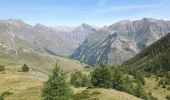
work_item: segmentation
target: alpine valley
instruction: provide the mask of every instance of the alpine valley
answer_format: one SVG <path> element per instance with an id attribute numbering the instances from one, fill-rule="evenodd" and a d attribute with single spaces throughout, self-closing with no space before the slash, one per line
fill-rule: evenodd
<path id="1" fill-rule="evenodd" d="M 73 27 L 71 26 L 55 26 L 51 27 L 43 25 L 39 23 L 35 25 L 30 25 L 19 19 L 14 19 L 0 20 L 0 100 L 142 100 L 140 99 L 149 100 L 170 100 L 170 44 L 170 21 L 150 18 L 142 18 L 144 19 L 131 21 L 129 20 L 123 20 L 115 23 L 109 26 L 101 27 L 90 25 L 84 23 L 78 26 Z"/>

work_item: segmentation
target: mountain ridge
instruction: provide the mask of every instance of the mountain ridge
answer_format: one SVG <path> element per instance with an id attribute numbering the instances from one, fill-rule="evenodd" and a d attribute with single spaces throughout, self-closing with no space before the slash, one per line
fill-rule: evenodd
<path id="1" fill-rule="evenodd" d="M 113 64 L 120 64 L 129 59 L 154 42 L 164 36 L 169 32 L 170 32 L 170 22 L 168 21 L 158 20 L 150 18 L 144 18 L 141 20 L 129 21 L 127 20 L 118 22 L 107 27 L 101 29 L 87 37 L 87 38 L 81 46 L 76 50 L 75 51 L 71 57 L 71 58 L 80 60 L 81 61 L 89 64 L 94 65 L 101 63 L 101 62 L 96 59 L 100 59 L 103 61 L 107 61 L 104 63 Z M 117 33 L 118 36 L 117 37 L 112 43 L 109 48 L 107 47 L 100 47 L 100 45 L 104 45 L 108 43 L 102 43 L 105 39 L 115 33 Z M 102 51 L 106 48 L 108 48 L 108 55 L 104 58 L 100 58 L 101 56 L 102 55 L 106 53 L 107 52 L 100 52 L 100 53 L 97 51 Z M 89 63 L 89 60 L 92 60 L 93 63 Z M 93 49 L 96 48 L 98 49 Z M 93 58 L 95 59 L 90 59 Z"/>

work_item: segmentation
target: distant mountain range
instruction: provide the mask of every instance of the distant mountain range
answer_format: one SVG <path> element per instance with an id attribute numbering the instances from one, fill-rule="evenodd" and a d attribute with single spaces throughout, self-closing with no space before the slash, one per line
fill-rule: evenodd
<path id="1" fill-rule="evenodd" d="M 158 20 L 150 18 L 143 18 L 142 20 L 138 20 L 132 21 L 127 20 L 121 21 L 107 27 L 102 28 L 88 36 L 86 40 L 81 44 L 79 48 L 77 48 L 71 57 L 72 58 L 77 59 L 83 62 L 87 63 L 91 65 L 95 65 L 100 63 L 102 62 L 110 64 L 120 64 L 127 60 L 128 60 L 145 48 L 170 32 L 170 21 Z"/>
<path id="2" fill-rule="evenodd" d="M 145 48 L 170 32 L 170 21 L 158 20 L 150 18 L 144 18 L 141 20 L 137 20 L 133 21 L 125 20 L 121 21 L 109 26 L 101 28 L 85 24 L 85 23 L 79 26 L 75 27 L 64 26 L 50 27 L 44 26 L 46 25 L 37 24 L 34 26 L 29 25 L 25 23 L 21 20 L 15 20 L 11 19 L 5 20 L 0 20 L 0 46 L 7 50 L 5 52 L 15 52 L 16 54 L 21 50 L 25 52 L 30 50 L 34 50 L 42 53 L 46 53 L 54 55 L 64 56 L 79 60 L 86 63 L 90 65 L 95 65 L 104 62 L 110 64 L 120 64 L 129 59 L 133 57 L 138 53 Z"/>
<path id="3" fill-rule="evenodd" d="M 17 53 L 20 49 L 24 47 L 24 49 L 28 48 L 34 50 L 45 53 L 53 54 L 54 55 L 67 56 L 71 55 L 76 48 L 83 42 L 88 35 L 96 31 L 96 29 L 88 25 L 84 24 L 78 27 L 68 29 L 68 27 L 57 27 L 59 28 L 53 27 L 49 27 L 39 24 L 32 26 L 25 23 L 21 20 L 16 20 L 11 19 L 7 20 L 0 20 L 0 42 L 7 51 L 7 52 L 14 51 Z"/>

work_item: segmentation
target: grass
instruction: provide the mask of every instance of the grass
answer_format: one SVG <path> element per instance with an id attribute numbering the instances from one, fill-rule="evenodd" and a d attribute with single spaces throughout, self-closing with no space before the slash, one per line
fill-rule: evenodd
<path id="1" fill-rule="evenodd" d="M 15 52 L 6 52 L 6 49 L 0 47 L 0 65 L 4 65 L 5 67 L 5 73 L 0 73 L 0 94 L 6 91 L 12 92 L 14 94 L 7 96 L 5 96 L 5 100 L 41 100 L 41 90 L 44 80 L 45 82 L 48 78 L 48 76 L 54 68 L 54 67 L 56 64 L 56 63 L 61 66 L 61 67 L 65 72 L 69 72 L 69 73 L 73 72 L 77 70 L 84 70 L 84 68 L 85 64 L 83 64 L 78 61 L 62 57 L 54 56 L 43 53 L 40 53 L 32 50 L 28 50 L 29 52 L 20 51 L 16 56 Z M 27 64 L 30 69 L 30 71 L 28 72 L 21 72 L 21 67 L 24 65 L 22 64 Z"/>
<path id="2" fill-rule="evenodd" d="M 1 78 L 0 87 L 0 93 L 7 91 L 9 91 L 13 93 L 12 95 L 5 97 L 5 100 L 41 100 L 41 93 L 40 91 L 42 86 L 43 80 L 44 82 L 47 78 L 47 76 L 41 73 L 41 75 L 40 74 L 39 72 L 39 76 L 41 76 L 41 77 L 36 76 L 32 76 L 35 74 L 31 74 L 36 72 L 30 72 L 26 73 L 22 72 L 18 72 L 14 70 L 7 70 L 6 69 L 5 74 L 0 74 L 0 80 Z"/>
<path id="3" fill-rule="evenodd" d="M 88 75 L 92 68 L 90 69 L 85 69 L 83 68 L 87 65 L 81 63 L 78 61 L 62 57 L 54 56 L 30 50 L 28 51 L 30 52 L 26 52 L 20 51 L 17 55 L 13 52 L 8 53 L 4 53 L 7 51 L 4 49 L 0 48 L 0 65 L 5 65 L 5 73 L 0 73 L 0 93 L 2 93 L 6 91 L 12 92 L 14 94 L 7 96 L 5 96 L 5 100 L 41 100 L 41 90 L 44 80 L 45 82 L 48 78 L 49 73 L 50 74 L 54 67 L 57 62 L 65 72 L 71 73 L 75 71 L 80 70 L 84 73 Z M 81 94 L 77 96 L 82 96 L 85 92 L 82 91 L 86 91 L 86 96 L 87 100 L 137 100 L 139 99 L 135 97 L 126 93 L 118 91 L 111 89 L 95 89 L 77 88 L 73 88 L 74 93 L 77 93 Z M 27 64 L 29 66 L 30 70 L 29 72 L 20 72 L 21 68 L 23 64 Z"/>
<path id="4" fill-rule="evenodd" d="M 79 99 L 80 100 L 140 100 L 140 99 L 129 94 L 123 92 L 117 91 L 113 89 L 96 88 L 89 89 L 83 88 L 82 88 L 76 88 L 72 89 L 74 90 L 75 96 L 77 96 L 77 98 L 83 97 L 81 98 L 87 98 L 85 99 Z M 75 99 L 75 100 L 79 100 L 77 99 Z"/>
<path id="5" fill-rule="evenodd" d="M 146 78 L 146 86 L 145 84 L 144 89 L 148 94 L 150 91 L 155 98 L 156 96 L 158 100 L 166 100 L 166 96 L 170 94 L 170 90 L 168 90 L 165 88 L 158 87 L 158 82 L 154 80 L 156 79 L 154 78 Z"/>

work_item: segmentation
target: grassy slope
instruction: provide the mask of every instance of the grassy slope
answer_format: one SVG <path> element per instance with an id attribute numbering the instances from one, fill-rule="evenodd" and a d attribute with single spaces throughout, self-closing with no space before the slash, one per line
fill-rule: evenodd
<path id="1" fill-rule="evenodd" d="M 44 81 L 48 80 L 48 75 L 54 67 L 55 64 L 57 63 L 61 66 L 63 70 L 69 72 L 69 73 L 76 70 L 81 70 L 85 73 L 89 73 L 90 72 L 86 69 L 85 71 L 83 67 L 86 65 L 80 63 L 79 61 L 74 60 L 61 57 L 51 56 L 48 55 L 35 52 L 21 52 L 17 55 L 11 52 L 12 53 L 3 53 L 6 51 L 2 49 L 0 49 L 1 53 L 0 54 L 0 64 L 6 65 L 5 66 L 5 72 L 4 74 L 0 73 L 0 93 L 7 91 L 13 92 L 13 94 L 9 96 L 5 97 L 5 100 L 41 100 L 41 89 Z M 99 89 L 90 89 L 89 92 L 98 91 L 102 93 L 99 95 L 94 95 L 90 97 L 91 100 L 95 98 L 100 98 L 100 100 L 126 100 L 134 98 L 133 100 L 137 100 L 137 98 L 126 93 L 121 92 L 113 90 Z M 21 70 L 21 66 L 25 63 L 30 67 L 30 71 L 25 73 L 23 72 L 18 72 Z M 73 91 L 81 92 L 80 89 L 74 88 Z"/>
<path id="2" fill-rule="evenodd" d="M 138 98 L 131 95 L 127 93 L 122 92 L 114 90 L 115 89 L 111 89 L 97 88 L 93 89 L 79 88 L 74 88 L 73 91 L 74 89 L 74 93 L 86 92 L 87 93 L 91 94 L 91 96 L 86 100 L 142 100 Z M 96 92 L 98 93 L 93 95 L 93 93 L 94 93 Z"/>
<path id="3" fill-rule="evenodd" d="M 155 81 L 155 78 L 146 78 L 146 86 L 145 84 L 144 89 L 147 93 L 151 92 L 153 96 L 157 97 L 158 100 L 166 100 L 165 98 L 169 93 L 170 95 L 170 90 L 168 90 L 165 88 L 158 87 L 158 82 Z"/>
<path id="4" fill-rule="evenodd" d="M 20 52 L 16 55 L 14 52 L 6 53 L 6 49 L 0 48 L 0 65 L 5 65 L 5 72 L 4 74 L 0 72 L 0 93 L 7 91 L 13 92 L 14 94 L 5 98 L 5 99 L 10 100 L 41 100 L 41 90 L 42 84 L 46 79 L 47 81 L 48 76 L 53 69 L 56 63 L 58 63 L 64 71 L 69 72 L 71 72 L 77 70 L 84 70 L 84 68 L 85 64 L 82 64 L 78 61 L 62 57 L 53 56 L 46 54 L 39 53 L 34 51 L 28 52 L 24 52 L 22 51 Z M 30 67 L 30 71 L 28 73 L 20 72 L 18 71 L 21 71 L 21 68 L 24 63 L 28 65 Z"/>

